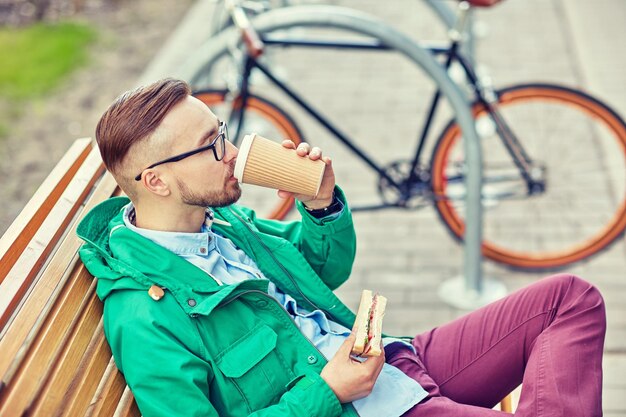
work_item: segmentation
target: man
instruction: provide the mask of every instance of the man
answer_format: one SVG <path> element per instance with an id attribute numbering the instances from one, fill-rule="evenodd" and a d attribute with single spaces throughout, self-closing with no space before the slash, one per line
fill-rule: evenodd
<path id="1" fill-rule="evenodd" d="M 105 164 L 129 198 L 114 198 L 100 204 L 79 224 L 78 233 L 86 242 L 79 254 L 89 270 L 98 280 L 97 293 L 104 302 L 104 330 L 115 359 L 145 416 L 487 416 L 501 413 L 490 409 L 509 391 L 523 381 L 522 395 L 516 416 L 601 416 L 601 362 L 605 328 L 604 302 L 595 287 L 576 277 L 564 275 L 553 276 L 453 322 L 409 339 L 384 338 L 385 354 L 363 361 L 350 355 L 355 336 L 350 332 L 355 316 L 332 292 L 348 278 L 355 255 L 355 234 L 345 196 L 335 184 L 332 161 L 319 150 L 302 143 L 295 151 L 301 156 L 324 161 L 327 166 L 318 197 L 295 195 L 302 221 L 286 223 L 260 219 L 249 209 L 234 205 L 242 193 L 233 172 L 238 150 L 228 140 L 227 126 L 190 93 L 185 82 L 166 79 L 121 95 L 101 118 L 95 135 Z M 282 145 L 295 148 L 288 140 Z"/>

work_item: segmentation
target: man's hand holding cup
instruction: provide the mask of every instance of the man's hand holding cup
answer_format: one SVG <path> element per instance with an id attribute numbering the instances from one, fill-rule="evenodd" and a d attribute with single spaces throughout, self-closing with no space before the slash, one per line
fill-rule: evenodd
<path id="1" fill-rule="evenodd" d="M 319 160 L 323 161 L 326 165 L 321 183 L 317 196 L 301 194 L 281 190 L 277 191 L 280 198 L 287 198 L 291 196 L 301 201 L 308 208 L 314 210 L 326 208 L 333 202 L 333 192 L 335 185 L 335 177 L 331 158 L 327 156 L 322 156 L 322 150 L 318 147 L 311 147 L 308 143 L 302 142 L 296 147 L 295 143 L 290 140 L 284 140 L 281 145 L 288 149 L 295 149 L 297 154 L 301 157 L 306 157 L 314 161 Z"/>
<path id="2" fill-rule="evenodd" d="M 301 143 L 297 148 L 291 140 L 285 140 L 280 144 L 253 133 L 245 136 L 240 147 L 233 175 L 242 183 L 277 189 L 279 197 L 286 198 L 292 196 L 301 201 L 310 210 L 324 209 L 332 204 L 335 178 L 330 157 L 322 156 L 322 151 L 316 147 L 311 148 L 309 144 Z"/>

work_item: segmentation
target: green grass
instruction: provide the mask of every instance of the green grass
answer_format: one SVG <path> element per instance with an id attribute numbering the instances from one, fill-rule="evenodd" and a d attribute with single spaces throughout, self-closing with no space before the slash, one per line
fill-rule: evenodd
<path id="1" fill-rule="evenodd" d="M 57 86 L 64 76 L 87 61 L 88 54 L 87 47 L 96 38 L 96 31 L 91 27 L 77 23 L 59 23 L 57 24 L 37 24 L 22 28 L 0 28 L 0 95 L 8 99 L 27 99 L 44 95 Z"/>

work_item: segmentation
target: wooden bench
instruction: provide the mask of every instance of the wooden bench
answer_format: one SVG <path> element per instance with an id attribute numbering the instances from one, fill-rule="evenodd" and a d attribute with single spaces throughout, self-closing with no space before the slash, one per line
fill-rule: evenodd
<path id="1" fill-rule="evenodd" d="M 80 261 L 77 252 L 83 242 L 74 234 L 78 220 L 96 204 L 120 192 L 111 175 L 105 172 L 98 150 L 89 139 L 79 139 L 71 147 L 0 240 L 0 417 L 31 416 L 55 417 L 60 416 L 128 417 L 140 415 L 132 394 L 114 363 L 103 333 L 102 320 L 102 305 L 95 293 L 95 281 Z M 510 396 L 507 403 L 503 402 L 502 409 L 510 410 Z"/>
<path id="2" fill-rule="evenodd" d="M 102 305 L 95 293 L 95 281 L 84 267 L 77 254 L 81 241 L 75 235 L 76 221 L 94 205 L 119 192 L 113 179 L 105 170 L 98 151 L 90 139 L 79 139 L 71 147 L 0 240 L 0 417 L 31 416 L 140 416 L 132 395 L 115 365 L 102 329 Z"/>

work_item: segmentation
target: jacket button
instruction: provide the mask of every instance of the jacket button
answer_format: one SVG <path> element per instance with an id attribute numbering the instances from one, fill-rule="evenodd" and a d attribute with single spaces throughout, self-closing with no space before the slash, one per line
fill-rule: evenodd
<path id="1" fill-rule="evenodd" d="M 191 298 L 192 299 L 188 299 L 187 302 L 190 307 L 192 307 L 196 306 L 197 303 L 196 300 Z"/>
<path id="2" fill-rule="evenodd" d="M 152 285 L 149 289 L 148 292 L 149 295 L 153 300 L 158 301 L 164 296 L 164 292 L 163 289 L 156 285 Z"/>
<path id="3" fill-rule="evenodd" d="M 312 355 L 309 355 L 307 358 L 307 360 L 309 364 L 313 364 L 317 363 L 318 360 L 316 356 Z"/>
<path id="4" fill-rule="evenodd" d="M 262 308 L 264 308 L 268 305 L 268 301 L 266 300 L 258 300 L 256 303 L 257 307 Z"/>

